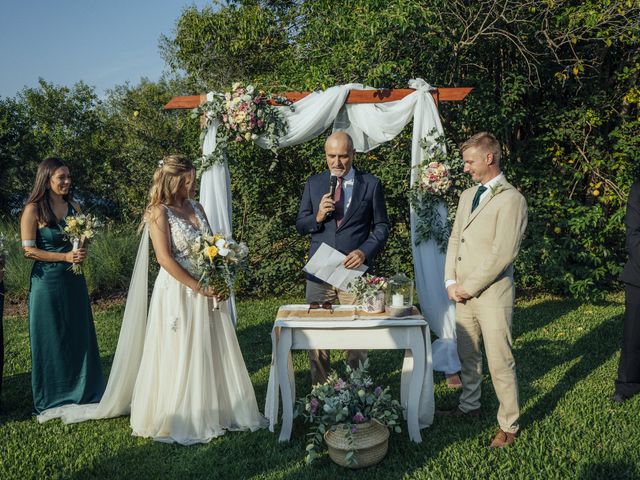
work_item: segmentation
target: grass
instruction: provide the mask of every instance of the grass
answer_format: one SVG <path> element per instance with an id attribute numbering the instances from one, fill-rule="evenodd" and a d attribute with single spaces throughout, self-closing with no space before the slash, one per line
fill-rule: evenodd
<path id="1" fill-rule="evenodd" d="M 623 298 L 617 294 L 596 305 L 544 296 L 519 302 L 513 325 L 522 410 L 521 433 L 514 448 L 494 452 L 486 448 L 496 428 L 497 401 L 487 373 L 484 380 L 482 415 L 477 419 L 436 418 L 432 426 L 422 431 L 423 444 L 410 443 L 406 431 L 391 437 L 389 454 L 380 465 L 354 473 L 334 465 L 326 455 L 310 467 L 304 464 L 305 426 L 296 420 L 290 444 L 278 444 L 277 435 L 265 430 L 253 433 L 231 433 L 204 445 L 186 447 L 162 444 L 131 436 L 127 417 L 68 425 L 55 421 L 39 425 L 31 415 L 30 370 L 28 331 L 24 317 L 5 318 L 6 361 L 2 403 L 8 414 L 0 423 L 0 479 L 51 478 L 142 478 L 289 479 L 355 478 L 362 479 L 393 478 L 431 479 L 448 478 L 577 478 L 581 479 L 640 478 L 640 430 L 638 426 L 639 397 L 618 406 L 608 402 L 616 372 L 622 326 Z M 278 305 L 286 300 L 240 301 L 238 335 L 260 406 L 264 404 L 270 361 L 270 327 Z M 113 307 L 95 315 L 103 363 L 108 370 L 117 341 L 122 307 Z M 372 371 L 377 382 L 399 389 L 401 358 L 400 352 L 371 352 Z M 298 394 L 309 389 L 309 373 L 305 353 L 294 353 Z M 436 375 L 436 403 L 439 408 L 455 406 L 457 394 L 446 389 L 443 376 Z"/>

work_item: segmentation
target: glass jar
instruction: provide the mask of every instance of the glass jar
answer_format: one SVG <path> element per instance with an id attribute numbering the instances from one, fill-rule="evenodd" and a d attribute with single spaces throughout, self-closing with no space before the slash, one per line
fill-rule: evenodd
<path id="1" fill-rule="evenodd" d="M 413 304 L 413 281 L 403 273 L 398 273 L 389 279 L 388 283 L 387 292 L 386 305 L 389 307 L 401 309 L 406 308 L 410 308 Z"/>

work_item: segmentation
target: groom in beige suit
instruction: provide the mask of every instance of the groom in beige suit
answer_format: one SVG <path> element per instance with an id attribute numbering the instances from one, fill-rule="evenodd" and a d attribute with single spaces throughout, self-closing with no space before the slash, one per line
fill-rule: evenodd
<path id="1" fill-rule="evenodd" d="M 462 366 L 461 377 L 463 386 L 459 404 L 455 410 L 438 413 L 450 416 L 479 416 L 482 375 L 482 356 L 480 342 L 483 339 L 493 385 L 500 404 L 497 417 L 500 428 L 490 446 L 496 448 L 514 444 L 518 428 L 519 408 L 517 380 L 512 347 L 511 324 L 515 296 L 512 264 L 517 254 L 527 223 L 527 204 L 522 194 L 506 181 L 500 167 L 501 147 L 496 138 L 489 133 L 481 132 L 470 138 L 461 147 L 465 171 L 479 184 L 464 191 L 460 198 L 453 227 L 448 245 L 445 268 L 445 282 L 450 300 L 456 301 L 456 319 L 457 347 Z"/>

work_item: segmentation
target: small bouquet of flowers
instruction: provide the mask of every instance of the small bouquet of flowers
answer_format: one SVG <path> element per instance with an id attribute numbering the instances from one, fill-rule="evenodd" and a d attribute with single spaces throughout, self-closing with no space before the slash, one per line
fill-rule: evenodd
<path id="1" fill-rule="evenodd" d="M 248 249 L 245 244 L 226 237 L 219 233 L 211 235 L 205 233 L 199 237 L 191 247 L 191 261 L 199 276 L 200 285 L 213 288 L 217 295 L 223 298 L 228 297 L 238 271 L 247 265 Z"/>
<path id="2" fill-rule="evenodd" d="M 424 164 L 419 167 L 419 174 L 418 176 L 419 188 L 424 192 L 435 195 L 443 195 L 447 193 L 452 186 L 452 182 L 450 176 L 450 171 L 448 166 L 442 163 L 435 161 L 425 164 Z"/>
<path id="3" fill-rule="evenodd" d="M 388 285 L 388 281 L 385 277 L 368 275 L 364 275 L 357 278 L 348 284 L 348 291 L 355 295 L 357 301 L 362 302 L 369 298 L 376 297 L 379 292 L 384 292 Z"/>
<path id="4" fill-rule="evenodd" d="M 90 240 L 95 237 L 96 231 L 103 227 L 103 223 L 91 214 L 85 214 L 80 213 L 65 217 L 65 226 L 63 230 L 66 238 L 72 242 L 74 250 L 83 247 Z M 82 274 L 82 264 L 73 264 L 70 269 L 76 274 Z"/>
<path id="5" fill-rule="evenodd" d="M 401 430 L 399 423 L 403 408 L 399 402 L 391 397 L 388 387 L 375 386 L 368 372 L 368 359 L 357 369 L 352 369 L 347 365 L 346 369 L 348 380 L 341 379 L 335 371 L 331 373 L 325 383 L 315 385 L 312 389 L 311 393 L 297 401 L 296 416 L 304 417 L 305 423 L 312 424 L 308 442 L 306 460 L 308 464 L 318 456 L 318 452 L 322 445 L 323 435 L 330 430 L 343 429 L 350 445 L 354 445 L 353 436 L 361 425 L 375 420 L 398 434 Z M 350 465 L 356 462 L 355 452 L 350 449 L 345 458 Z"/>
<path id="6" fill-rule="evenodd" d="M 365 312 L 372 313 L 380 313 L 385 311 L 385 291 L 388 286 L 388 280 L 384 277 L 367 275 L 363 275 L 350 282 L 347 287 L 349 292 L 355 295 L 356 300 L 362 307 Z"/>

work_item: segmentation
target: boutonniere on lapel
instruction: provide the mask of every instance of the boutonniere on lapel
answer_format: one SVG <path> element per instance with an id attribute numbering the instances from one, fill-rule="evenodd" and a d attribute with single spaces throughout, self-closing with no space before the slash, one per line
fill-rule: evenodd
<path id="1" fill-rule="evenodd" d="M 491 197 L 493 197 L 498 194 L 502 192 L 505 188 L 503 184 L 499 182 L 496 185 L 490 186 L 490 189 Z"/>

